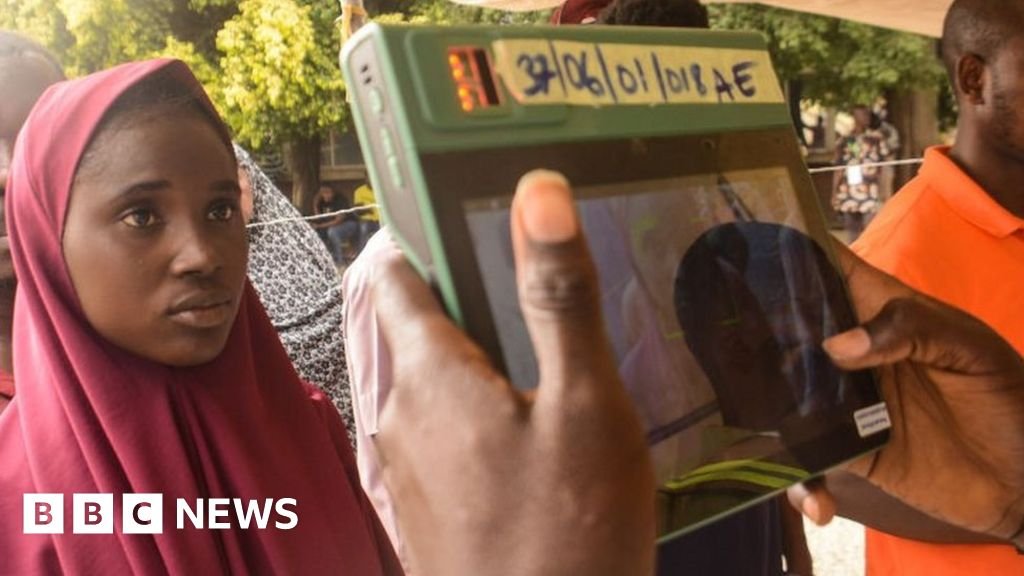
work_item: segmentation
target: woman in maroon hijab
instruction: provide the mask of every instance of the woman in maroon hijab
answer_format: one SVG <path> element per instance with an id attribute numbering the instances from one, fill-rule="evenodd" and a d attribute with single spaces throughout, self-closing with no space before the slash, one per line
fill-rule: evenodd
<path id="1" fill-rule="evenodd" d="M 198 83 L 181 61 L 159 60 L 127 65 L 50 87 L 29 117 L 16 147 L 7 193 L 8 231 L 19 285 L 14 324 L 18 395 L 0 418 L 0 573 L 149 574 L 390 574 L 398 571 L 390 548 L 359 486 L 353 458 L 339 416 L 320 392 L 300 381 L 245 276 L 248 244 L 238 204 L 237 168 L 228 135 Z M 226 529 L 177 528 L 176 501 L 183 498 L 194 511 L 199 499 L 239 498 L 242 505 L 291 498 L 297 522 L 287 530 L 288 518 L 272 514 L 267 528 L 241 527 L 230 505 Z M 73 497 L 77 493 L 113 494 L 112 534 L 72 534 Z M 23 494 L 61 494 L 64 505 L 63 534 L 23 534 Z M 163 531 L 157 534 L 124 534 L 122 494 L 163 494 Z"/>

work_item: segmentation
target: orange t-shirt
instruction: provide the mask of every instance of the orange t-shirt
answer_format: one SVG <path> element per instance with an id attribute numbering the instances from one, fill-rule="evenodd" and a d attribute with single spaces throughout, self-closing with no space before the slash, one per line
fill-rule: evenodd
<path id="1" fill-rule="evenodd" d="M 1024 354 L 1024 221 L 1005 210 L 951 160 L 946 147 L 928 149 L 919 175 L 910 182 L 884 207 L 853 248 L 870 263 L 895 276 L 914 288 L 971 313 L 992 327 L 1019 351 Z M 867 576 L 998 576 L 1024 576 L 1024 557 L 1007 545 L 938 545 L 904 539 L 868 529 L 866 540 Z"/>

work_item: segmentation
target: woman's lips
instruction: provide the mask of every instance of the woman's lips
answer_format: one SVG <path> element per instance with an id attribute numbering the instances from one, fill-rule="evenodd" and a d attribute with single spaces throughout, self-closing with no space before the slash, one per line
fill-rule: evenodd
<path id="1" fill-rule="evenodd" d="M 174 307 L 168 316 L 177 323 L 193 328 L 206 329 L 218 327 L 231 320 L 233 310 L 230 299 L 207 303 L 184 304 Z"/>

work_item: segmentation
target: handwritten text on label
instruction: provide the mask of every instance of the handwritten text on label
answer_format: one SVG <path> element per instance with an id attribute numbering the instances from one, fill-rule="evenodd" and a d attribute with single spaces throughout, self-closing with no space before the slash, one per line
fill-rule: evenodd
<path id="1" fill-rule="evenodd" d="M 713 104 L 746 103 L 783 103 L 784 98 L 767 53 L 763 51 L 622 44 L 600 44 L 570 41 L 526 40 L 498 40 L 493 45 L 497 69 L 514 98 L 522 104 L 633 105 L 704 103 Z"/>

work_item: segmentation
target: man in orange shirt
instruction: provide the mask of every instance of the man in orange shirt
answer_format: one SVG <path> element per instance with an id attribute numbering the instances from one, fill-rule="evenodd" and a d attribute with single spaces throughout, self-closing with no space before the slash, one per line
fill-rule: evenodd
<path id="1" fill-rule="evenodd" d="M 965 310 L 987 323 L 1019 351 L 1024 353 L 1024 120 L 1017 109 L 1024 101 L 1024 3 L 981 0 L 955 0 L 946 17 L 941 50 L 959 105 L 957 141 L 953 146 L 928 149 L 920 174 L 889 202 L 854 247 L 862 257 L 916 289 Z M 922 517 L 922 531 L 911 533 L 893 525 L 892 534 L 869 529 L 867 535 L 867 572 L 869 576 L 1024 575 L 1024 557 L 1008 545 L 988 544 L 973 535 L 932 526 Z"/>

